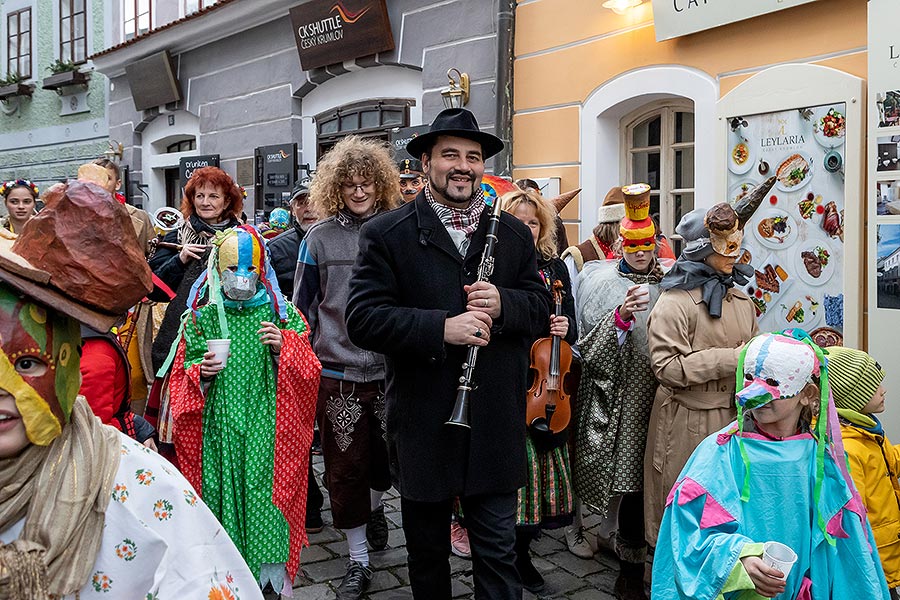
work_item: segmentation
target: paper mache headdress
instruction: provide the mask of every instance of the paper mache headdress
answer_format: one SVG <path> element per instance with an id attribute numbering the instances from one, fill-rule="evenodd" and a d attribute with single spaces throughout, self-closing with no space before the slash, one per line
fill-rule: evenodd
<path id="1" fill-rule="evenodd" d="M 737 365 L 736 400 L 738 430 L 743 434 L 746 411 L 758 408 L 773 401 L 797 396 L 809 383 L 817 384 L 819 389 L 819 404 L 813 432 L 816 443 L 816 483 L 814 493 L 815 505 L 819 506 L 821 483 L 824 478 L 824 464 L 826 459 L 832 460 L 837 464 L 855 499 L 863 506 L 847 468 L 838 417 L 832 396 L 827 355 L 821 348 L 816 345 L 805 331 L 800 329 L 790 329 L 783 332 L 762 334 L 752 339 L 742 350 Z M 738 439 L 745 470 L 741 501 L 750 500 L 750 471 L 752 467 L 743 445 L 743 437 Z M 817 512 L 818 524 L 826 540 L 834 545 L 834 538 L 828 531 L 822 515 Z"/>
<path id="2" fill-rule="evenodd" d="M 621 187 L 624 200 L 625 217 L 620 221 L 620 235 L 622 239 L 622 251 L 626 253 L 633 253 L 641 251 L 651 251 L 655 249 L 656 243 L 656 230 L 653 222 L 649 215 L 650 205 L 650 185 L 640 183 Z"/>

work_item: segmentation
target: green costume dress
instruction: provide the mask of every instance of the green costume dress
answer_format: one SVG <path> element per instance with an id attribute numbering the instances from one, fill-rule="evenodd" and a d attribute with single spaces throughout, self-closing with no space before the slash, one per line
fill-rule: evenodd
<path id="1" fill-rule="evenodd" d="M 210 303 L 201 308 L 195 321 L 188 317 L 183 328 L 175 363 L 185 367 L 173 371 L 172 398 L 175 443 L 181 468 L 227 531 L 256 576 L 264 583 L 286 566 L 291 581 L 299 566 L 299 548 L 306 543 L 304 524 L 308 459 L 320 366 L 309 345 L 305 321 L 291 304 L 287 306 L 287 321 L 280 323 L 284 341 L 277 365 L 269 346 L 261 344 L 258 333 L 261 321 L 280 322 L 262 288 L 252 299 L 242 302 L 223 300 L 231 345 L 227 366 L 210 382 L 200 381 L 199 368 L 209 340 L 222 337 L 216 305 Z"/>

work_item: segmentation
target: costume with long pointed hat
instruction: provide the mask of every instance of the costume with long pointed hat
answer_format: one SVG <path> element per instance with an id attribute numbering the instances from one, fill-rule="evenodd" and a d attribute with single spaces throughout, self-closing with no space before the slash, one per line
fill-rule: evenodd
<path id="1" fill-rule="evenodd" d="M 17 420 L 22 422 L 28 443 L 19 453 L 0 460 L 0 598 L 39 600 L 98 597 L 123 598 L 182 598 L 194 600 L 222 597 L 260 598 L 251 573 L 227 535 L 187 481 L 166 460 L 96 419 L 84 398 L 79 395 L 79 322 L 105 332 L 124 315 L 125 310 L 151 291 L 150 274 L 127 213 L 102 187 L 86 179 L 55 186 L 49 192 L 44 210 L 25 225 L 19 237 L 0 232 L 0 397 L 8 425 L 0 435 L 6 445 Z M 14 415 L 7 398 L 15 399 Z"/>
<path id="2" fill-rule="evenodd" d="M 195 283 L 175 350 L 171 382 L 171 409 L 174 426 L 174 439 L 181 469 L 229 532 L 262 587 L 270 581 L 276 591 L 288 590 L 298 570 L 300 550 L 308 541 L 304 527 L 308 464 L 317 389 L 321 367 L 310 346 L 304 317 L 282 297 L 261 236 L 252 226 L 244 225 L 216 235 L 206 271 Z M 200 365 L 210 339 L 231 339 L 228 363 L 211 381 L 201 380 Z M 277 358 L 257 333 L 263 321 L 276 323 L 282 331 L 283 343 Z M 200 308 L 199 301 L 206 287 L 211 301 Z"/>
<path id="3" fill-rule="evenodd" d="M 762 555 L 763 542 L 778 541 L 792 548 L 798 557 L 787 576 L 785 591 L 777 598 L 815 600 L 846 598 L 887 599 L 889 594 L 865 510 L 848 472 L 835 409 L 831 396 L 827 356 L 802 331 L 794 330 L 779 334 L 765 334 L 753 339 L 742 351 L 738 367 L 736 403 L 738 420 L 706 438 L 692 455 L 669 494 L 654 558 L 652 597 L 656 600 L 678 599 L 759 598 L 740 558 Z M 819 385 L 818 418 L 813 425 L 801 418 L 795 434 L 778 440 L 766 434 L 747 413 L 776 400 L 797 396 L 810 382 Z"/>
<path id="4" fill-rule="evenodd" d="M 775 181 L 771 179 L 750 192 L 734 207 L 721 203 L 709 209 L 699 208 L 684 215 L 676 228 L 685 242 L 682 254 L 661 282 L 662 293 L 648 320 L 648 339 L 652 369 L 659 383 L 651 415 L 644 463 L 645 475 L 645 526 L 648 543 L 654 546 L 668 493 L 691 453 L 707 435 L 720 429 L 734 419 L 734 375 L 739 351 L 758 331 L 755 308 L 749 297 L 733 285 L 743 276 L 740 265 L 735 265 L 733 274 L 718 272 L 703 261 L 718 250 L 736 255 L 740 245 L 741 229 Z"/>

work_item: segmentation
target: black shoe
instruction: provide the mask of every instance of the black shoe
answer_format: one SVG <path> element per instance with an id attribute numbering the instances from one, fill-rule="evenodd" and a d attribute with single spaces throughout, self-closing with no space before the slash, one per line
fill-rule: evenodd
<path id="1" fill-rule="evenodd" d="M 522 581 L 523 587 L 534 594 L 541 592 L 544 588 L 545 582 L 542 576 L 536 569 L 531 561 L 530 556 L 524 556 L 519 555 L 516 559 L 515 565 Z"/>
<path id="2" fill-rule="evenodd" d="M 372 510 L 366 528 L 366 537 L 369 544 L 373 550 L 379 551 L 385 549 L 388 541 L 388 528 L 383 505 L 376 509 Z"/>
<path id="3" fill-rule="evenodd" d="M 305 521 L 305 529 L 308 534 L 313 534 L 321 532 L 324 528 L 324 523 L 320 511 L 315 512 L 307 515 Z"/>
<path id="4" fill-rule="evenodd" d="M 614 597 L 618 600 L 648 600 L 642 576 L 628 576 L 620 573 L 614 585 Z"/>
<path id="5" fill-rule="evenodd" d="M 349 560 L 347 572 L 342 581 L 337 591 L 337 600 L 360 600 L 363 596 L 371 581 L 373 576 L 372 570 L 358 562 Z"/>

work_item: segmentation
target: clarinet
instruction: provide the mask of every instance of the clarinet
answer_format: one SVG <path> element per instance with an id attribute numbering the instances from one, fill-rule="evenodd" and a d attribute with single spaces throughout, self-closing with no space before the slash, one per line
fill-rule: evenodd
<path id="1" fill-rule="evenodd" d="M 469 345 L 466 359 L 462 366 L 463 370 L 457 390 L 457 397 L 450 417 L 444 424 L 463 427 L 469 429 L 471 428 L 468 417 L 470 393 L 474 389 L 473 374 L 477 359 L 479 346 Z M 477 281 L 488 281 L 493 272 L 494 266 L 494 250 L 496 242 L 501 210 L 499 197 L 496 197 L 491 211 L 484 249 L 477 275 Z"/>

